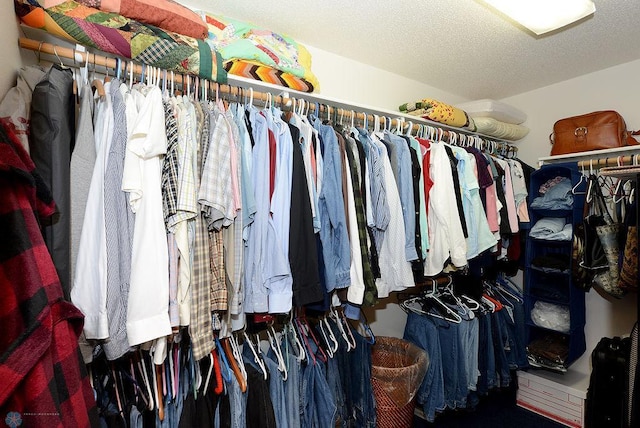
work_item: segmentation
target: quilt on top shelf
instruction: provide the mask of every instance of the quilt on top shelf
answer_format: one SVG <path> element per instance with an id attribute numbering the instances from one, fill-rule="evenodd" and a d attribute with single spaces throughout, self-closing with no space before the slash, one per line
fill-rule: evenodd
<path id="1" fill-rule="evenodd" d="M 101 11 L 70 0 L 47 9 L 43 8 L 36 0 L 14 0 L 16 13 L 24 24 L 31 27 L 44 30 L 52 34 L 88 47 L 97 49 L 145 64 L 180 73 L 193 74 L 205 79 L 225 83 L 227 76 L 220 54 L 212 49 L 205 41 L 171 32 L 127 18 L 118 14 Z"/>
<path id="2" fill-rule="evenodd" d="M 209 27 L 207 43 L 215 50 L 221 54 L 225 69 L 231 74 L 262 81 L 304 92 L 312 92 L 318 89 L 319 84 L 316 77 L 311 70 L 311 56 L 305 47 L 288 37 L 268 30 L 261 29 L 249 23 L 217 15 L 213 15 L 205 12 L 200 12 Z"/>

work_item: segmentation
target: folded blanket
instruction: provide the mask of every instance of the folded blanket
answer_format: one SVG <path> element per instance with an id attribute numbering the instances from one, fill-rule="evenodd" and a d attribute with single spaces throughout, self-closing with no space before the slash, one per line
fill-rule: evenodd
<path id="1" fill-rule="evenodd" d="M 212 48 L 220 53 L 225 65 L 225 69 L 230 73 L 292 88 L 300 91 L 311 92 L 318 88 L 318 80 L 311 70 L 311 56 L 305 47 L 287 36 L 262 29 L 248 23 L 225 17 L 204 12 L 200 12 L 208 27 L 208 36 L 206 41 Z"/>
<path id="2" fill-rule="evenodd" d="M 164 30 L 204 40 L 207 36 L 207 26 L 197 13 L 171 0 L 77 0 L 82 4 L 102 11 L 115 13 L 134 20 L 161 28 Z M 46 9 L 62 4 L 66 0 L 38 0 L 39 4 Z"/>
<path id="3" fill-rule="evenodd" d="M 512 141 L 516 141 L 525 137 L 529 133 L 529 128 L 521 125 L 511 124 L 499 121 L 493 118 L 487 117 L 474 117 L 473 120 L 476 126 L 477 132 L 500 139 Z"/>
<path id="4" fill-rule="evenodd" d="M 572 238 L 572 223 L 566 223 L 565 218 L 557 218 L 545 217 L 537 221 L 530 231 L 529 236 L 536 239 L 563 241 L 570 241 Z"/>
<path id="5" fill-rule="evenodd" d="M 475 126 L 472 119 L 462 110 L 452 106 L 433 99 L 423 99 L 416 102 L 403 104 L 398 108 L 401 112 L 416 116 L 455 127 L 464 128 L 475 131 Z"/>
<path id="6" fill-rule="evenodd" d="M 14 0 L 16 13 L 25 25 L 44 30 L 52 34 L 88 47 L 97 49 L 152 66 L 181 73 L 195 74 L 202 78 L 222 83 L 226 82 L 226 72 L 222 65 L 222 60 L 218 52 L 213 51 L 204 41 L 171 32 L 164 31 L 156 27 L 139 22 L 114 13 L 110 13 L 91 8 L 70 0 L 48 9 L 42 8 L 36 0 Z"/>

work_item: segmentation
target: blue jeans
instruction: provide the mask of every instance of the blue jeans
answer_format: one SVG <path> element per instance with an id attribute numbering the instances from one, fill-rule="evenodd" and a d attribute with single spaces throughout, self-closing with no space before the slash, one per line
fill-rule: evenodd
<path id="1" fill-rule="evenodd" d="M 495 354 L 492 336 L 492 319 L 491 314 L 478 315 L 479 327 L 479 338 L 478 363 L 480 374 L 478 381 L 477 388 L 478 394 L 483 395 L 488 394 L 489 390 L 497 386 L 496 368 L 495 359 Z"/>
<path id="2" fill-rule="evenodd" d="M 247 395 L 241 392 L 239 384 L 235 376 L 231 376 L 231 381 L 226 383 L 227 394 L 229 395 L 231 420 L 231 425 L 234 427 L 246 427 L 246 416 L 245 412 Z"/>
<path id="3" fill-rule="evenodd" d="M 284 352 L 284 357 L 288 367 L 288 374 L 287 379 L 284 383 L 286 410 L 289 426 L 293 428 L 301 426 L 301 409 L 300 398 L 301 368 L 301 364 L 294 355 Z"/>
<path id="4" fill-rule="evenodd" d="M 466 407 L 467 385 L 467 377 L 464 356 L 462 350 L 461 339 L 460 334 L 461 328 L 459 324 L 451 323 L 440 319 L 434 318 L 434 322 L 438 327 L 442 359 L 442 368 L 444 384 L 444 392 L 445 402 L 448 407 L 452 409 Z"/>
<path id="5" fill-rule="evenodd" d="M 441 350 L 438 330 L 432 319 L 425 316 L 421 316 L 413 313 L 409 313 L 405 327 L 404 335 L 404 339 L 414 344 L 427 352 L 429 359 L 429 366 L 426 374 L 417 394 L 417 400 L 418 404 L 422 405 L 427 421 L 434 422 L 436 411 L 441 411 L 445 409 L 444 386 Z"/>
<path id="6" fill-rule="evenodd" d="M 467 389 L 471 391 L 475 391 L 477 387 L 478 375 L 478 346 L 479 322 L 477 318 L 474 318 L 470 320 L 465 320 L 460 324 L 462 349 L 464 357 L 467 380 Z"/>
<path id="7" fill-rule="evenodd" d="M 346 428 L 352 426 L 354 422 L 353 404 L 351 382 L 351 363 L 350 361 L 352 353 L 347 351 L 339 329 L 336 323 L 330 319 L 329 322 L 331 328 L 340 345 L 334 356 L 339 377 L 340 384 L 343 388 L 342 393 L 343 400 L 341 406 L 338 397 L 336 397 L 337 413 L 337 417 L 340 422 L 340 426 Z"/>
<path id="8" fill-rule="evenodd" d="M 266 357 L 264 360 L 269 373 L 269 390 L 274 411 L 277 428 L 296 428 L 288 422 L 287 404 L 283 377 L 278 369 L 278 363 L 275 361 L 276 357 L 272 350 L 269 350 Z"/>
<path id="9" fill-rule="evenodd" d="M 303 371 L 302 382 L 303 394 L 301 397 L 301 403 L 304 408 L 304 413 L 302 417 L 302 426 L 306 427 L 315 428 L 334 427 L 336 419 L 336 408 L 332 394 L 326 380 L 326 376 L 323 367 L 323 363 L 318 359 L 315 364 L 311 363 L 307 364 Z"/>
<path id="10" fill-rule="evenodd" d="M 511 379 L 509 361 L 507 357 L 507 353 L 510 349 L 511 346 L 508 331 L 502 315 L 500 311 L 491 314 L 491 332 L 494 348 L 496 370 L 499 376 L 500 386 L 505 387 L 509 386 Z"/>
<path id="11" fill-rule="evenodd" d="M 336 407 L 336 416 L 340 422 L 344 421 L 345 415 L 345 395 L 338 365 L 338 358 L 334 354 L 334 358 L 330 358 L 327 362 L 326 376 L 327 382 L 334 398 Z"/>
<path id="12" fill-rule="evenodd" d="M 356 349 L 350 352 L 351 371 L 351 381 L 347 388 L 351 390 L 352 403 L 355 420 L 355 427 L 376 428 L 376 409 L 371 380 L 371 368 L 372 364 L 371 353 L 371 349 L 372 345 L 361 335 L 356 331 L 352 329 L 352 333 L 356 342 Z"/>

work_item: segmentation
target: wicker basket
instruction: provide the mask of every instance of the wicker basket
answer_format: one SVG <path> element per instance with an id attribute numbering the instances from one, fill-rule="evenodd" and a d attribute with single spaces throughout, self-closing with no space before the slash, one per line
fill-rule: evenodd
<path id="1" fill-rule="evenodd" d="M 377 427 L 384 428 L 394 428 L 411 427 L 415 408 L 415 395 L 425 376 L 429 363 L 428 357 L 425 351 L 405 340 L 389 337 L 377 337 L 376 342 L 372 349 L 372 383 L 376 406 Z"/>

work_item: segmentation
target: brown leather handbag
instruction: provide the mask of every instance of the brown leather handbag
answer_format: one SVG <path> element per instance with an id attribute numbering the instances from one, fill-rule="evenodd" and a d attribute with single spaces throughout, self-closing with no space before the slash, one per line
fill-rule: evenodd
<path id="1" fill-rule="evenodd" d="M 639 144 L 632 136 L 637 134 L 626 130 L 626 124 L 621 115 L 615 111 L 599 111 L 558 120 L 554 125 L 550 140 L 552 145 L 551 155 L 557 155 L 620 147 Z"/>

